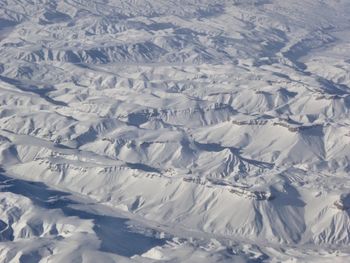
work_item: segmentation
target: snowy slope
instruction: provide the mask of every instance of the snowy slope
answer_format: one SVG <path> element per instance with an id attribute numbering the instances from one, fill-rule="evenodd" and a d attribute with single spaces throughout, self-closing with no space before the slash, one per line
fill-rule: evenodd
<path id="1" fill-rule="evenodd" d="M 151 0 L 0 0 L 0 262 L 257 262 L 347 262 L 350 258 L 350 17 L 350 2 L 346 0 Z"/>

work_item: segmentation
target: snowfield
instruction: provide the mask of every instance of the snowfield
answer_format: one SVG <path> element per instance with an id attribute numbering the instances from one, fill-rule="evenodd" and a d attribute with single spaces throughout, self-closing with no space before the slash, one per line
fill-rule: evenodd
<path id="1" fill-rule="evenodd" d="M 74 0 L 0 0 L 0 262 L 146 262 L 333 262 L 350 262 L 350 0 Z"/>

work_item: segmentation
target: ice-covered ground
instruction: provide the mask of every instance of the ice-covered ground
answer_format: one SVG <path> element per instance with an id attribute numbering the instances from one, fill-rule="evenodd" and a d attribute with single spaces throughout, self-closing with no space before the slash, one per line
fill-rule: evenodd
<path id="1" fill-rule="evenodd" d="M 0 0 L 0 262 L 308 262 L 350 262 L 350 0 L 75 0 Z"/>

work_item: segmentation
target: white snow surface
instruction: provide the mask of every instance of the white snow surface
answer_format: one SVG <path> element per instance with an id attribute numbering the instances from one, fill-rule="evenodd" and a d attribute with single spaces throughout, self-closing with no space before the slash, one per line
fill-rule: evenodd
<path id="1" fill-rule="evenodd" d="M 0 262 L 267 262 L 350 262 L 350 0 L 344 0 L 0 0 Z"/>

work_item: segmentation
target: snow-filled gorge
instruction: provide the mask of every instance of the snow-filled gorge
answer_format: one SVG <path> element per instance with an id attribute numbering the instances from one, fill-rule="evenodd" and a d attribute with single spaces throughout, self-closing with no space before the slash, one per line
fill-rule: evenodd
<path id="1" fill-rule="evenodd" d="M 350 1 L 346 0 L 67 0 L 0 0 L 0 262 L 290 262 L 350 262 Z"/>

